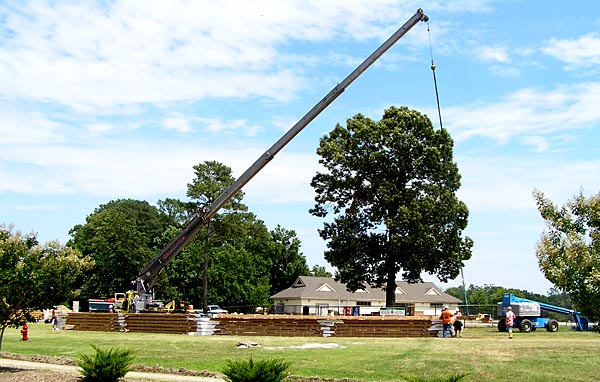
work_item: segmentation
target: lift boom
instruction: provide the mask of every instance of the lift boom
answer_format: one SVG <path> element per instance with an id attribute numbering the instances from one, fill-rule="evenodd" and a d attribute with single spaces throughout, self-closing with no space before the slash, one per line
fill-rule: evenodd
<path id="1" fill-rule="evenodd" d="M 199 231 L 219 210 L 225 204 L 269 162 L 275 155 L 328 106 L 357 78 L 395 43 L 420 21 L 428 21 L 428 17 L 423 12 L 421 8 L 415 14 L 339 84 L 335 87 L 270 148 L 263 154 L 222 194 L 210 205 L 206 206 L 190 220 L 177 236 L 143 268 L 138 277 L 134 282 L 142 300 L 146 300 L 149 293 L 161 272 L 167 264 L 187 246 L 189 242 L 195 238 Z"/>

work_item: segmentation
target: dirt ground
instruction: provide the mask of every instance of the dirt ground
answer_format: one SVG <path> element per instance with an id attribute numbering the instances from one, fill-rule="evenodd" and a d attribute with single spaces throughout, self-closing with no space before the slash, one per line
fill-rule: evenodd
<path id="1" fill-rule="evenodd" d="M 78 372 L 73 370 L 73 366 L 76 366 L 75 360 L 68 357 L 54 357 L 0 352 L 0 359 L 34 362 L 38 364 L 66 365 L 68 370 L 37 368 L 33 367 L 29 368 L 6 366 L 0 366 L 0 382 L 82 382 L 82 377 Z M 220 382 L 224 381 L 221 374 L 206 371 L 200 372 L 188 370 L 183 368 L 177 369 L 156 366 L 150 367 L 142 365 L 132 365 L 132 371 L 137 372 L 135 376 L 127 375 L 123 381 L 128 382 L 169 381 L 180 381 L 184 380 Z M 287 380 L 291 382 L 363 382 L 362 380 L 342 379 L 332 379 L 313 377 L 308 378 L 291 376 Z M 144 373 L 143 377 L 138 373 Z"/>
<path id="2" fill-rule="evenodd" d="M 67 370 L 40 368 L 27 368 L 7 366 L 7 367 L 0 366 L 0 382 L 80 382 L 82 378 L 80 374 L 70 368 Z M 177 380 L 177 376 L 193 376 L 214 379 L 218 381 L 221 376 L 217 373 L 205 372 L 197 372 L 184 369 L 177 369 L 165 368 L 158 366 L 149 367 L 141 365 L 132 365 L 132 371 L 143 373 L 148 373 L 173 376 L 173 380 Z M 72 366 L 76 366 L 76 361 L 68 357 L 53 357 L 37 355 L 29 355 L 0 352 L 0 358 L 46 364 Z M 125 381 L 130 382 L 139 382 L 157 379 L 152 378 L 139 379 L 126 376 Z"/>

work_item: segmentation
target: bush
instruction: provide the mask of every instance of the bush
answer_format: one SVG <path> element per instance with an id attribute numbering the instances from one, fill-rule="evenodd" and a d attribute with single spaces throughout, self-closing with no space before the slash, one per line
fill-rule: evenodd
<path id="1" fill-rule="evenodd" d="M 280 382 L 287 377 L 286 371 L 290 365 L 282 359 L 275 359 L 260 361 L 255 361 L 251 358 L 246 361 L 228 361 L 226 368 L 221 372 L 226 376 L 225 379 L 231 382 Z"/>
<path id="2" fill-rule="evenodd" d="M 81 373 L 83 376 L 82 382 L 116 382 L 130 371 L 130 365 L 134 358 L 134 351 L 129 349 L 114 349 L 104 350 L 92 345 L 96 353 L 93 355 L 84 354 L 80 355 L 80 359 L 77 364 L 81 369 Z"/>

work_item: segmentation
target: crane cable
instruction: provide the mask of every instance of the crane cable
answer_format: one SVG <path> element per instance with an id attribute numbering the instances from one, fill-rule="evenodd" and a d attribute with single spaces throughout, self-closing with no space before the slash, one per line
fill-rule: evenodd
<path id="1" fill-rule="evenodd" d="M 433 52 L 431 38 L 431 34 L 430 30 L 429 21 L 427 21 L 427 27 L 429 42 L 431 62 L 431 68 L 433 76 L 434 85 L 436 98 L 439 121 L 440 125 L 440 129 L 443 128 L 442 122 L 441 111 L 440 103 L 435 70 L 436 68 L 433 57 Z M 469 315 L 469 305 L 467 296 L 467 292 L 463 270 L 464 266 L 461 266 L 460 270 L 462 281 L 462 285 L 464 296 L 464 301 L 465 305 L 466 315 Z M 456 211 L 453 206 L 453 215 L 456 225 Z M 456 238 L 458 239 L 458 233 L 455 227 L 454 233 Z"/>
<path id="2" fill-rule="evenodd" d="M 433 74 L 433 78 L 436 98 L 438 114 L 440 126 L 440 129 L 443 128 L 442 121 L 440 104 L 437 83 L 435 69 L 436 69 L 436 65 L 434 63 L 432 47 L 430 30 L 429 21 L 427 21 L 427 28 L 429 40 L 430 53 L 431 59 L 431 69 Z"/>

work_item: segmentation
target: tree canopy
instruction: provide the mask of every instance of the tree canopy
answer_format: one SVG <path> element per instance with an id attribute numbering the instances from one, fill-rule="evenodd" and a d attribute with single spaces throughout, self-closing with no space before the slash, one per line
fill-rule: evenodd
<path id="1" fill-rule="evenodd" d="M 533 194 L 539 211 L 546 224 L 546 230 L 542 234 L 537 246 L 536 253 L 540 268 L 548 280 L 561 290 L 569 294 L 575 306 L 587 318 L 595 320 L 600 319 L 600 194 L 587 198 L 580 193 L 560 208 L 555 205 L 539 190 L 535 190 Z"/>
<path id="2" fill-rule="evenodd" d="M 132 288 L 132 282 L 148 260 L 155 255 L 154 242 L 163 230 L 160 216 L 158 210 L 146 202 L 129 199 L 120 199 L 102 205 L 86 218 L 86 223 L 82 225 L 76 225 L 70 232 L 72 238 L 67 245 L 94 259 L 95 263 L 85 280 L 82 289 L 82 296 L 87 298 L 112 296 L 116 292 L 123 292 Z"/>
<path id="3" fill-rule="evenodd" d="M 562 307 L 572 309 L 572 304 L 568 295 L 559 291 L 555 288 L 550 289 L 546 295 L 543 295 L 525 290 L 492 285 L 477 286 L 472 284 L 466 289 L 467 300 L 465 303 L 465 292 L 463 286 L 447 288 L 445 292 L 463 301 L 463 304 L 473 306 L 491 306 L 495 312 L 497 304 L 502 301 L 503 293 L 511 293 L 518 297 Z"/>
<path id="4" fill-rule="evenodd" d="M 272 232 L 242 203 L 243 193 L 239 191 L 211 220 L 162 272 L 154 288 L 157 297 L 165 302 L 173 300 L 185 300 L 197 306 L 204 306 L 210 303 L 234 308 L 239 311 L 249 311 L 269 304 L 269 296 L 290 285 L 297 276 L 309 274 L 305 258 L 300 251 L 300 241 L 294 232 L 278 226 Z M 158 201 L 156 208 L 145 201 L 121 199 L 102 204 L 86 217 L 86 223 L 71 228 L 69 246 L 94 259 L 94 266 L 83 279 L 81 298 L 110 297 L 116 292 L 125 292 L 133 287 L 131 283 L 146 264 L 178 234 L 194 215 L 214 202 L 234 181 L 230 168 L 219 162 L 207 161 L 194 166 L 195 178 L 188 184 L 187 201 L 170 198 Z"/>
<path id="5" fill-rule="evenodd" d="M 17 327 L 27 322 L 35 321 L 31 314 L 32 310 L 39 310 L 67 302 L 78 294 L 76 285 L 82 276 L 83 272 L 91 267 L 93 261 L 88 257 L 82 256 L 80 252 L 61 245 L 57 242 L 49 242 L 41 246 L 34 235 L 22 235 L 19 231 L 12 233 L 12 228 L 0 224 L 0 349 L 4 332 L 7 327 Z"/>
<path id="6" fill-rule="evenodd" d="M 315 207 L 309 211 L 320 218 L 332 215 L 332 222 L 325 222 L 319 233 L 327 242 L 326 260 L 338 269 L 338 278 L 352 290 L 360 289 L 365 282 L 377 287 L 386 286 L 386 304 L 393 306 L 396 276 L 400 271 L 404 279 L 410 282 L 420 282 L 422 272 L 434 274 L 442 281 L 456 278 L 464 262 L 471 257 L 472 240 L 462 236 L 468 220 L 468 208 L 455 194 L 461 184 L 457 165 L 453 160 L 453 140 L 445 129 L 435 130 L 427 117 L 405 107 L 391 107 L 385 111 L 382 119 L 377 122 L 359 114 L 347 120 L 345 128 L 339 124 L 327 135 L 321 138 L 317 153 L 321 157 L 319 161 L 326 171 L 315 175 L 311 183 L 317 195 Z"/>

